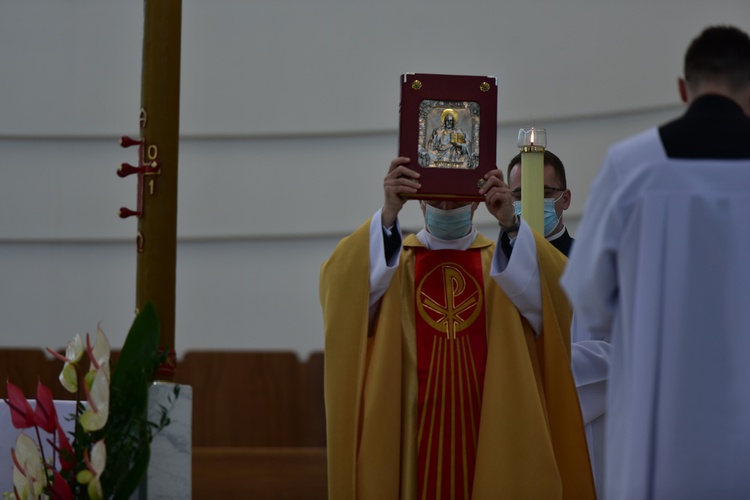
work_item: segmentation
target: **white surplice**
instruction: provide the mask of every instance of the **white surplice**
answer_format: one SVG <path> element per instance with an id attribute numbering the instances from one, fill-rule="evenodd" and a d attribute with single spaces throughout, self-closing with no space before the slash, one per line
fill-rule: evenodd
<path id="1" fill-rule="evenodd" d="M 668 160 L 656 129 L 651 129 L 612 147 L 590 192 L 572 254 L 562 280 L 581 326 L 595 339 L 611 342 L 610 370 L 606 404 L 607 416 L 604 486 L 606 499 L 724 499 L 749 498 L 750 486 L 750 160 Z"/>

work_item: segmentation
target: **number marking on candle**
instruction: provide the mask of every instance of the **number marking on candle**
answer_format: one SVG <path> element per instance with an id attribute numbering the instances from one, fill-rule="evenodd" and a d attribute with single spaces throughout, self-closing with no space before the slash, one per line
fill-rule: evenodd
<path id="1" fill-rule="evenodd" d="M 146 127 L 147 123 L 148 114 L 144 107 L 140 109 L 140 114 L 139 118 L 140 128 L 142 129 Z"/>

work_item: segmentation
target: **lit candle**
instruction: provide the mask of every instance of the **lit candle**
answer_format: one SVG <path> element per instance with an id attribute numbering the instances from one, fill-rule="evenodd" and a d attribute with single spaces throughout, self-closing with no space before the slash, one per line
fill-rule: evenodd
<path id="1" fill-rule="evenodd" d="M 522 193 L 521 208 L 523 218 L 531 228 L 540 234 L 544 236 L 544 152 L 546 145 L 546 130 L 533 128 L 527 129 L 519 129 L 518 145 L 521 150 L 521 189 Z"/>

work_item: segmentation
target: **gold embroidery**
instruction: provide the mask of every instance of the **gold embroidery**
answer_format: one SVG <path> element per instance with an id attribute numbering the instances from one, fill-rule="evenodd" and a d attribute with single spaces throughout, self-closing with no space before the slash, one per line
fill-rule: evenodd
<path id="1" fill-rule="evenodd" d="M 435 416 L 437 405 L 432 404 L 432 409 L 428 434 L 427 451 L 426 457 L 425 474 L 423 480 L 423 499 L 426 499 L 428 490 L 427 486 L 429 477 L 431 450 L 433 441 L 431 438 L 434 433 Z M 435 338 L 435 342 L 437 345 L 437 358 L 439 359 L 443 350 L 443 343 L 442 339 Z M 429 380 L 438 375 L 440 370 L 437 369 L 433 371 L 431 368 L 428 378 Z M 438 390 L 439 384 L 435 382 L 434 387 L 433 400 L 437 400 L 438 396 Z"/>
<path id="2" fill-rule="evenodd" d="M 466 363 L 462 353 L 466 351 L 467 337 L 463 337 L 458 345 L 457 362 L 457 372 L 459 375 L 459 398 L 460 408 L 465 409 L 464 396 L 464 381 L 468 388 L 469 380 L 468 371 L 466 371 Z M 460 411 L 461 427 L 462 453 L 463 486 L 465 499 L 469 499 L 468 468 L 467 435 L 466 428 L 466 418 L 465 411 Z M 473 405 L 470 401 L 469 406 L 472 430 L 474 429 Z M 465 372 L 466 378 L 460 376 Z"/>
<path id="3" fill-rule="evenodd" d="M 458 333 L 465 330 L 474 323 L 480 314 L 483 297 L 482 291 L 477 280 L 456 263 L 447 263 L 436 267 L 426 275 L 419 284 L 417 290 L 417 310 L 426 323 L 450 340 L 455 340 Z M 437 278 L 432 274 L 437 272 L 441 273 L 442 277 L 444 296 L 439 298 L 431 297 L 425 288 L 426 281 Z"/>

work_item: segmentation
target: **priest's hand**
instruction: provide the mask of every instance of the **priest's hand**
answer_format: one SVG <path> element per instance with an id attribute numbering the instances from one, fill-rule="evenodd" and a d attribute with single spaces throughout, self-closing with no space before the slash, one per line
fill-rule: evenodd
<path id="1" fill-rule="evenodd" d="M 410 169 L 406 166 L 410 163 L 410 159 L 406 157 L 398 157 L 391 162 L 388 173 L 384 180 L 384 186 L 385 200 L 381 213 L 383 226 L 388 227 L 393 226 L 398 214 L 407 200 L 403 195 L 415 193 L 421 186 L 417 179 L 421 176 L 419 173 Z"/>
<path id="2" fill-rule="evenodd" d="M 484 196 L 487 209 L 498 221 L 502 228 L 511 228 L 515 226 L 518 220 L 513 205 L 513 199 L 511 191 L 509 187 L 504 180 L 504 175 L 500 169 L 494 169 L 485 174 L 485 184 L 479 189 L 479 194 Z"/>

